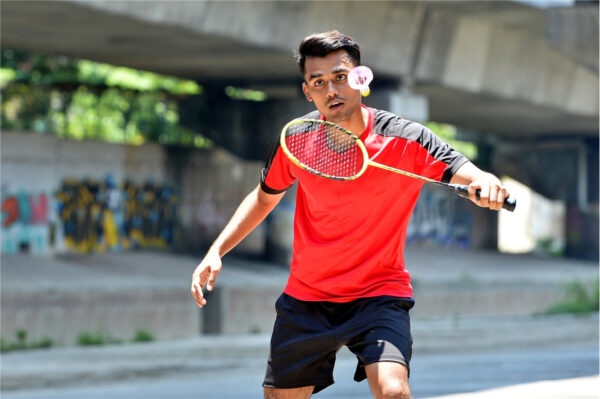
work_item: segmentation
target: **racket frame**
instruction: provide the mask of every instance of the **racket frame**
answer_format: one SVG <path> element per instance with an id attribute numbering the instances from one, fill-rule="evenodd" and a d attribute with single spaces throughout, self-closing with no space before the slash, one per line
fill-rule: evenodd
<path id="1" fill-rule="evenodd" d="M 341 127 L 332 122 L 315 119 L 296 119 L 286 124 L 282 130 L 280 138 L 280 145 L 284 153 L 295 165 L 316 175 L 335 180 L 347 181 L 354 180 L 361 176 L 366 170 L 369 165 L 368 153 L 366 147 L 359 137 L 358 137 L 348 130 Z M 321 125 L 329 126 L 344 134 L 348 135 L 358 146 L 363 156 L 363 164 L 359 172 L 352 176 L 346 176 L 348 177 L 330 175 L 314 169 L 303 163 L 290 151 L 287 145 L 286 140 L 288 130 L 295 125 L 303 124 L 305 123 L 311 123 Z"/>

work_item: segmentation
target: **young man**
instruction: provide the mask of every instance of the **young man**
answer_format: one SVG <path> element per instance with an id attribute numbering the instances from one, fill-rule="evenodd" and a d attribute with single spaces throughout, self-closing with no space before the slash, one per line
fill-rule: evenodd
<path id="1" fill-rule="evenodd" d="M 410 398 L 408 379 L 412 345 L 408 312 L 413 305 L 410 277 L 403 260 L 403 250 L 408 222 L 423 183 L 419 180 L 371 167 L 357 180 L 341 182 L 329 180 L 309 173 L 291 163 L 277 145 L 270 155 L 259 185 L 243 201 L 193 274 L 191 290 L 199 307 L 206 305 L 202 291 L 205 286 L 211 291 L 222 266 L 221 258 L 266 217 L 294 182 L 298 181 L 292 262 L 288 284 L 276 304 L 277 316 L 273 332 L 264 386 L 265 398 L 307 398 L 333 383 L 333 370 L 336 352 L 345 345 L 357 356 L 358 362 L 355 377 L 357 381 L 367 378 L 375 398 Z M 336 31 L 308 36 L 299 46 L 298 64 L 305 81 L 301 86 L 308 101 L 314 102 L 317 110 L 304 117 L 326 119 L 360 135 L 370 155 L 376 154 L 378 162 L 434 179 L 469 185 L 470 199 L 480 206 L 499 211 L 508 193 L 496 177 L 480 170 L 423 126 L 392 114 L 362 106 L 360 93 L 348 86 L 348 73 L 360 63 L 360 49 L 353 39 Z M 481 190 L 480 201 L 475 199 L 476 188 Z"/>

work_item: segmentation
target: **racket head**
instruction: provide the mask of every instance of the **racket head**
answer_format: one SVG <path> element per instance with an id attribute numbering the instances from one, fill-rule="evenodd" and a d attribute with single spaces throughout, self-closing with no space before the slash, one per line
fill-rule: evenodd
<path id="1" fill-rule="evenodd" d="M 331 122 L 314 119 L 297 119 L 286 124 L 282 130 L 280 138 L 280 146 L 287 157 L 296 165 L 305 170 L 316 175 L 330 179 L 346 181 L 356 179 L 364 173 L 368 165 L 368 154 L 364 143 L 353 133 Z"/>

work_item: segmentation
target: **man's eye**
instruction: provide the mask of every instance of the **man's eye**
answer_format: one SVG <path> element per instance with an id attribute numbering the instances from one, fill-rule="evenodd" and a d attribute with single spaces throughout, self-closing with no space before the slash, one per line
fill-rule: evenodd
<path id="1" fill-rule="evenodd" d="M 346 80 L 346 75 L 337 75 L 336 80 L 338 81 L 342 81 Z"/>
<path id="2" fill-rule="evenodd" d="M 324 81 L 322 80 L 316 80 L 314 83 L 315 86 L 322 86 L 324 83 Z"/>

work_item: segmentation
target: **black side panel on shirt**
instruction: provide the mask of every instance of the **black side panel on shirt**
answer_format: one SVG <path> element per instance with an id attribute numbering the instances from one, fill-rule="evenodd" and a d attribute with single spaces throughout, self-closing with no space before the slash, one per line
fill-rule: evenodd
<path id="1" fill-rule="evenodd" d="M 261 174 L 260 185 L 262 190 L 267 193 L 273 195 L 282 193 L 287 190 L 276 190 L 271 188 L 267 186 L 265 182 L 266 180 L 267 174 L 278 151 L 280 147 L 280 143 L 278 139 L 272 147 L 266 161 L 265 167 L 261 170 Z"/>
<path id="2" fill-rule="evenodd" d="M 430 129 L 418 123 L 400 117 L 387 111 L 375 110 L 375 116 L 373 132 L 384 136 L 401 138 L 416 142 L 422 146 L 437 160 L 443 162 L 448 165 L 441 180 L 443 182 L 449 182 L 460 166 L 461 166 L 469 160 L 435 135 Z"/>

